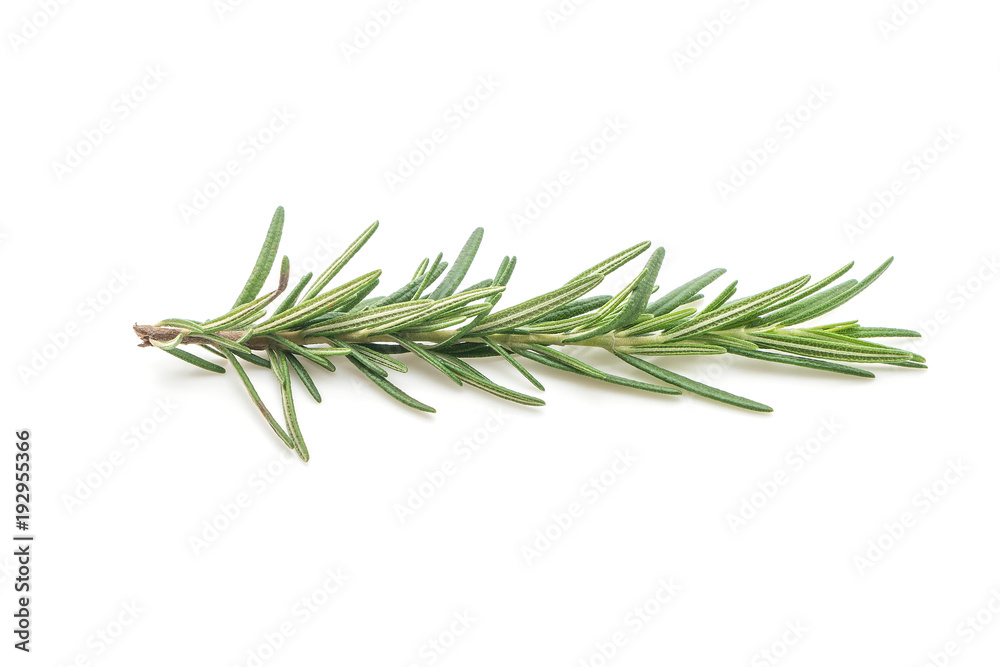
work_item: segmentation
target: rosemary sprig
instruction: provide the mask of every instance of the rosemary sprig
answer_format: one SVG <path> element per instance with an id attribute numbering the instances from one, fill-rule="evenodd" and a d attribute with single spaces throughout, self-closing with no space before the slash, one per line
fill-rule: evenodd
<path id="1" fill-rule="evenodd" d="M 441 255 L 423 260 L 408 283 L 382 297 L 369 297 L 379 284 L 381 272 L 376 270 L 331 288 L 327 286 L 377 230 L 374 223 L 316 278 L 306 274 L 268 317 L 265 310 L 288 286 L 289 258 L 282 259 L 277 290 L 258 296 L 274 264 L 284 222 L 284 209 L 277 208 L 251 275 L 228 313 L 206 320 L 173 319 L 134 327 L 143 347 L 152 346 L 210 372 L 223 373 L 226 369 L 178 347 L 196 344 L 229 361 L 236 369 L 251 398 L 279 438 L 305 461 L 310 457 L 297 420 L 292 394 L 292 373 L 318 403 L 321 395 L 306 366 L 334 372 L 333 357 L 342 356 L 388 395 L 414 409 L 434 413 L 434 409 L 407 394 L 389 379 L 390 373 L 408 370 L 395 356 L 408 353 L 460 385 L 468 385 L 521 404 L 541 406 L 542 400 L 496 384 L 464 359 L 500 356 L 538 390 L 544 387 L 519 359 L 607 383 L 668 395 L 685 391 L 748 410 L 770 413 L 771 407 L 689 379 L 640 357 L 731 354 L 752 359 L 862 377 L 875 377 L 870 371 L 848 363 L 880 364 L 925 369 L 922 356 L 866 339 L 920 336 L 917 332 L 898 328 L 862 327 L 855 321 L 807 327 L 798 326 L 841 306 L 873 283 L 890 264 L 891 258 L 864 279 L 835 282 L 853 266 L 853 262 L 815 283 L 805 275 L 754 295 L 735 300 L 735 281 L 700 310 L 690 305 L 701 299 L 701 291 L 726 272 L 715 268 L 651 301 L 665 252 L 655 248 L 638 276 L 615 295 L 588 296 L 609 274 L 650 249 L 649 242 L 637 244 L 589 268 L 555 289 L 508 308 L 496 309 L 516 264 L 516 258 L 505 257 L 494 277 L 460 288 L 482 241 L 483 229 L 475 229 L 450 268 Z M 566 353 L 574 347 L 600 348 L 660 382 L 650 383 L 608 373 Z M 270 368 L 280 387 L 284 429 L 262 401 L 239 359 Z"/>

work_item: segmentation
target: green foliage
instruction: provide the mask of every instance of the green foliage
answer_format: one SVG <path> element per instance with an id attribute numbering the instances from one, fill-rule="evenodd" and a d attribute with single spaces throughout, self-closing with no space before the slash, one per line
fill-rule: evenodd
<path id="1" fill-rule="evenodd" d="M 244 287 L 233 306 L 233 310 L 256 298 L 260 291 L 272 267 L 277 251 L 284 224 L 284 208 L 279 206 L 274 213 L 269 229 L 255 265 Z"/>
<path id="2" fill-rule="evenodd" d="M 282 441 L 306 462 L 309 454 L 296 417 L 291 378 L 293 373 L 317 403 L 322 398 L 310 370 L 335 371 L 331 358 L 342 355 L 366 378 L 394 399 L 416 410 L 433 413 L 435 409 L 405 393 L 389 377 L 409 370 L 397 357 L 407 353 L 460 386 L 468 385 L 528 407 L 545 405 L 540 399 L 499 385 L 467 362 L 465 358 L 499 357 L 539 391 L 544 387 L 521 360 L 579 377 L 664 395 L 687 392 L 751 411 L 770 412 L 771 407 L 682 376 L 642 357 L 730 354 L 754 360 L 867 378 L 875 375 L 852 362 L 924 369 L 923 356 L 867 339 L 920 336 L 916 331 L 884 327 L 863 327 L 854 321 L 803 327 L 798 326 L 838 308 L 872 284 L 891 263 L 891 258 L 864 279 L 833 283 L 853 267 L 852 262 L 812 285 L 808 275 L 734 301 L 738 283 L 732 282 L 702 309 L 691 306 L 725 270 L 713 269 L 652 300 L 665 256 L 664 248 L 654 250 L 637 276 L 615 295 L 590 296 L 606 276 L 650 249 L 649 242 L 640 243 L 598 263 L 554 289 L 510 307 L 496 310 L 514 271 L 517 258 L 505 257 L 492 278 L 461 288 L 483 239 L 482 227 L 473 232 L 450 267 L 442 254 L 423 260 L 406 284 L 385 296 L 369 296 L 378 286 L 382 271 L 373 271 L 328 289 L 328 285 L 377 230 L 378 223 L 371 224 L 323 273 L 304 275 L 268 317 L 265 309 L 288 287 L 289 261 L 283 257 L 276 290 L 258 297 L 274 263 L 284 222 L 284 210 L 278 207 L 248 281 L 230 311 L 205 322 L 173 318 L 151 326 L 135 326 L 144 346 L 152 346 L 207 371 L 224 374 L 225 368 L 179 348 L 184 344 L 197 345 L 229 361 L 267 422 Z M 239 360 L 269 368 L 278 384 L 285 424 L 281 425 L 264 404 Z M 648 382 L 607 372 L 570 354 L 575 347 L 598 348 L 658 382 Z"/>

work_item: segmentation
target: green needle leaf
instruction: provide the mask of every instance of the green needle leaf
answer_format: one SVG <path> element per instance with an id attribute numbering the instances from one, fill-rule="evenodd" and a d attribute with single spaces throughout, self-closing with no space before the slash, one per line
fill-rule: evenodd
<path id="1" fill-rule="evenodd" d="M 225 368 L 216 364 L 212 363 L 186 351 L 179 349 L 170 349 L 162 348 L 165 352 L 205 370 L 217 373 L 225 373 Z"/>
<path id="2" fill-rule="evenodd" d="M 784 323 L 787 325 L 801 323 L 818 317 L 842 305 L 859 294 L 877 279 L 889 266 L 894 259 L 891 257 L 874 271 L 855 285 L 835 297 L 820 305 L 792 319 L 792 321 Z"/>
<path id="3" fill-rule="evenodd" d="M 682 392 L 672 387 L 668 387 L 647 383 L 629 378 L 606 373 L 603 377 L 598 379 L 614 384 L 644 391 L 668 395 L 681 395 Z"/>
<path id="4" fill-rule="evenodd" d="M 386 305 L 390 305 L 411 300 L 416 293 L 418 288 L 423 284 L 423 276 L 422 274 L 388 296 L 373 300 L 367 304 L 365 308 L 356 308 L 353 312 L 360 312 L 364 310 L 369 310 Z"/>
<path id="5" fill-rule="evenodd" d="M 233 305 L 234 309 L 256 298 L 260 291 L 273 265 L 282 232 L 284 221 L 284 209 L 280 205 L 275 211 L 263 244 L 254 267 L 243 289 Z"/>
<path id="6" fill-rule="evenodd" d="M 563 342 L 568 343 L 593 337 L 610 331 L 614 324 L 615 313 L 620 312 L 621 308 L 646 274 L 644 269 L 627 285 L 598 309 L 586 317 L 582 318 L 582 322 L 576 323 L 573 334 L 565 338 Z M 552 330 L 551 326 L 542 329 Z"/>
<path id="7" fill-rule="evenodd" d="M 280 384 L 280 390 L 284 415 L 289 434 L 297 454 L 306 463 L 309 459 L 309 453 L 300 430 L 295 411 L 291 387 L 289 370 L 285 353 L 268 348 L 268 352 L 272 369 Z"/>
<path id="8" fill-rule="evenodd" d="M 833 340 L 822 340 L 809 337 L 768 333 L 752 334 L 750 339 L 759 346 L 799 355 L 833 360 L 866 363 L 880 363 L 911 360 L 912 354 L 906 351 L 889 348 L 879 348 L 860 345 L 851 345 Z"/>
<path id="9" fill-rule="evenodd" d="M 459 309 L 473 301 L 480 299 L 487 299 L 502 292 L 505 288 L 501 285 L 468 292 L 464 292 L 435 301 L 423 300 L 425 307 L 418 309 L 398 314 L 394 317 L 380 323 L 366 326 L 366 330 L 373 334 L 399 329 L 421 323 L 431 319 L 444 316 Z M 414 300 L 407 303 L 416 303 Z"/>
<path id="10" fill-rule="evenodd" d="M 331 362 L 321 354 L 317 354 L 317 350 L 312 349 L 299 345 L 280 336 L 274 335 L 269 335 L 265 337 L 274 343 L 278 346 L 294 354 L 297 354 L 330 371 L 335 370 Z M 339 349 L 335 352 L 340 353 Z"/>
<path id="11" fill-rule="evenodd" d="M 375 220 L 356 240 L 318 277 L 316 282 L 305 295 L 304 300 L 308 300 L 318 295 L 322 290 L 363 246 L 370 238 L 378 228 L 379 223 Z"/>
<path id="12" fill-rule="evenodd" d="M 160 342 L 156 340 L 151 340 L 152 345 L 166 351 L 174 350 L 181 342 L 184 338 L 184 332 L 178 334 L 175 338 L 167 342 Z"/>
<path id="13" fill-rule="evenodd" d="M 286 356 L 289 366 L 295 373 L 317 403 L 321 403 L 322 399 L 317 387 L 305 368 L 291 353 Z"/>
<path id="14" fill-rule="evenodd" d="M 851 348 L 873 348 L 883 350 L 889 350 L 900 351 L 899 349 L 871 341 L 857 338 L 840 333 L 840 332 L 814 328 L 814 329 L 797 330 L 793 335 L 798 335 L 826 340 L 838 341 Z M 782 333 L 780 330 L 771 333 Z M 921 358 L 913 360 L 922 361 L 924 360 Z M 910 355 L 916 357 L 920 355 Z"/>
<path id="15" fill-rule="evenodd" d="M 727 351 L 724 347 L 702 343 L 686 342 L 673 343 L 669 342 L 664 344 L 636 345 L 619 345 L 614 348 L 618 351 L 628 354 L 640 354 L 646 356 L 666 356 L 723 354 Z"/>
<path id="16" fill-rule="evenodd" d="M 290 376 L 287 364 L 280 352 L 277 352 L 271 348 L 268 348 L 267 352 L 269 361 L 271 362 L 271 370 L 277 378 L 282 384 L 290 380 Z"/>
<path id="17" fill-rule="evenodd" d="M 568 284 L 581 280 L 593 274 L 598 274 L 602 276 L 606 276 L 644 252 L 652 245 L 647 241 L 635 245 L 612 256 L 587 270 L 582 272 L 570 280 Z"/>
<path id="18" fill-rule="evenodd" d="M 761 412 L 773 412 L 772 408 L 768 406 L 698 382 L 667 370 L 631 355 L 615 352 L 615 355 L 627 363 L 669 384 L 713 400 L 749 410 Z"/>
<path id="19" fill-rule="evenodd" d="M 437 352 L 431 352 L 436 356 L 456 374 L 469 384 L 486 392 L 516 403 L 532 406 L 544 406 L 544 401 L 515 391 L 494 383 L 459 358 L 445 356 Z"/>
<path id="20" fill-rule="evenodd" d="M 470 291 L 493 285 L 493 279 L 487 279 L 460 290 L 462 292 Z"/>
<path id="21" fill-rule="evenodd" d="M 313 274 L 310 272 L 303 276 L 292 290 L 288 294 L 281 304 L 276 308 L 273 314 L 275 315 L 285 311 L 295 305 L 299 295 L 311 279 Z"/>
<path id="22" fill-rule="evenodd" d="M 232 311 L 226 315 L 203 323 L 203 330 L 211 332 L 220 331 L 229 328 L 237 328 L 255 320 L 264 315 L 264 310 L 287 286 L 289 274 L 289 262 L 288 257 L 284 256 L 281 264 L 279 284 L 276 290 L 262 297 L 255 299 Z"/>
<path id="23" fill-rule="evenodd" d="M 894 328 L 866 327 L 858 327 L 843 333 L 846 335 L 855 338 L 894 337 L 922 337 L 919 332 L 911 330 Z"/>
<path id="24" fill-rule="evenodd" d="M 507 361 L 524 377 L 539 390 L 544 391 L 544 386 L 512 356 L 501 346 L 494 342 L 487 337 L 480 338 L 491 348 L 495 351 Z"/>
<path id="25" fill-rule="evenodd" d="M 447 262 L 442 262 L 443 254 L 439 253 L 431 265 L 429 269 L 424 275 L 413 297 L 415 299 L 419 299 L 422 295 L 425 289 L 437 279 L 443 272 L 447 266 Z"/>
<path id="26" fill-rule="evenodd" d="M 757 350 L 751 350 L 732 346 L 728 351 L 737 355 L 759 360 L 785 364 L 867 378 L 874 378 L 875 374 L 867 370 L 845 365 L 809 358 L 774 353 Z"/>
<path id="27" fill-rule="evenodd" d="M 274 431 L 285 444 L 291 449 L 295 449 L 295 443 L 275 419 L 260 398 L 252 383 L 244 370 L 234 356 L 232 351 L 227 348 L 223 348 L 223 351 L 226 355 L 228 359 L 237 371 L 248 393 L 253 401 Z"/>
<path id="28" fill-rule="evenodd" d="M 334 308 L 339 302 L 348 299 L 367 288 L 370 284 L 379 278 L 381 271 L 375 270 L 318 296 L 305 299 L 298 305 L 289 309 L 277 316 L 273 316 L 268 320 L 253 329 L 254 336 L 276 331 L 309 321 L 312 317 L 326 310 Z"/>
<path id="29" fill-rule="evenodd" d="M 175 318 L 168 318 L 157 323 L 156 326 L 163 327 L 174 327 L 188 329 L 197 332 L 202 332 L 205 330 L 200 323 L 190 320 Z"/>
<path id="30" fill-rule="evenodd" d="M 382 324 L 393 322 L 406 315 L 423 312 L 433 302 L 427 299 L 402 302 L 358 312 L 330 323 L 308 328 L 302 333 L 307 336 L 313 336 L 321 334 L 339 334 L 377 327 Z"/>
<path id="31" fill-rule="evenodd" d="M 479 227 L 474 230 L 460 252 L 454 264 L 439 286 L 430 294 L 429 299 L 439 299 L 453 295 L 465 277 L 478 250 L 484 234 L 483 228 Z"/>
<path id="32" fill-rule="evenodd" d="M 809 280 L 809 275 L 797 279 L 708 313 L 703 312 L 685 324 L 666 333 L 667 339 L 675 339 L 685 336 L 690 336 L 720 328 L 743 317 L 751 316 L 754 312 L 765 306 L 778 300 L 797 290 Z"/>
<path id="33" fill-rule="evenodd" d="M 790 299 L 783 302 L 794 302 L 759 319 L 756 323 L 761 326 L 767 326 L 777 324 L 788 326 L 805 320 L 801 319 L 801 315 L 818 309 L 854 287 L 858 283 L 853 278 L 842 283 L 802 299 Z"/>
<path id="34" fill-rule="evenodd" d="M 502 331 L 515 328 L 520 325 L 529 323 L 548 312 L 560 306 L 573 300 L 592 289 L 603 280 L 603 275 L 595 274 L 573 281 L 562 287 L 519 304 L 492 314 L 483 319 L 471 332 L 478 333 L 484 331 Z"/>
<path id="35" fill-rule="evenodd" d="M 518 351 L 525 349 L 530 350 L 541 356 L 555 360 L 585 375 L 600 379 L 605 375 L 605 373 L 571 356 L 554 349 L 538 344 L 530 344 L 517 347 Z"/>
<path id="36" fill-rule="evenodd" d="M 785 300 L 780 301 L 768 307 L 766 311 L 776 311 L 794 302 L 801 302 L 801 300 L 823 289 L 850 270 L 854 266 L 854 262 L 852 261 L 825 278 L 804 290 Z M 761 319 L 765 321 L 770 320 L 771 314 Z"/>
<path id="37" fill-rule="evenodd" d="M 898 362 L 884 362 L 888 365 L 891 365 L 908 368 L 921 369 L 926 369 L 927 367 L 925 364 L 914 361 L 902 361 Z"/>
<path id="38" fill-rule="evenodd" d="M 702 313 L 707 313 L 716 310 L 725 304 L 736 292 L 738 281 L 734 281 L 729 285 L 708 305 L 703 309 Z"/>
<path id="39" fill-rule="evenodd" d="M 237 342 L 216 334 L 202 333 L 198 333 L 199 337 L 207 339 L 214 343 L 216 347 L 223 351 L 228 350 L 238 357 L 262 367 L 270 368 L 270 362 L 252 353 L 249 348 Z"/>
<path id="40" fill-rule="evenodd" d="M 748 350 L 757 350 L 758 348 L 756 344 L 744 339 L 722 334 L 703 334 L 697 338 L 707 344 L 721 346 L 728 349 L 735 347 Z"/>
<path id="41" fill-rule="evenodd" d="M 406 339 L 395 335 L 389 336 L 404 348 L 415 354 L 459 385 L 463 385 L 461 379 L 456 375 L 438 358 L 432 355 L 421 346 Z"/>
<path id="42" fill-rule="evenodd" d="M 351 352 L 347 357 L 348 361 L 353 361 L 359 363 L 368 369 L 372 373 L 384 378 L 388 378 L 388 371 L 359 350 L 359 346 L 353 345 L 349 343 L 343 343 L 337 342 L 336 344 L 341 345 Z"/>
<path id="43" fill-rule="evenodd" d="M 492 282 L 492 286 L 501 286 L 505 287 L 509 281 L 516 264 L 516 257 L 507 257 L 505 256 L 499 267 L 496 275 Z M 486 310 L 459 329 L 451 336 L 436 347 L 445 347 L 458 340 L 464 337 L 476 327 L 488 314 L 491 310 Z M 500 293 L 494 296 L 486 299 L 491 309 L 501 297 Z"/>
<path id="44" fill-rule="evenodd" d="M 359 345 L 348 344 L 356 353 L 355 358 L 361 356 L 374 363 L 383 366 L 387 369 L 402 373 L 408 372 L 408 367 L 389 356 L 365 346 Z"/>
<path id="45" fill-rule="evenodd" d="M 528 349 L 521 349 L 518 353 L 533 361 L 565 372 L 569 372 L 577 375 L 639 390 L 655 393 L 671 395 L 680 395 L 682 392 L 672 387 L 651 384 L 636 380 L 607 373 L 603 373 L 601 377 L 596 377 L 589 373 L 584 373 L 553 358 L 546 357 Z"/>
<path id="46" fill-rule="evenodd" d="M 599 296 L 585 297 L 572 302 L 554 310 L 535 321 L 541 323 L 567 320 L 603 307 L 606 303 L 612 299 L 612 295 L 603 295 Z"/>
<path id="47" fill-rule="evenodd" d="M 234 354 L 234 355 L 261 367 L 270 368 L 270 362 L 266 359 L 264 359 L 252 353 L 233 347 L 227 349 Z"/>
<path id="48" fill-rule="evenodd" d="M 380 375 L 373 372 L 370 367 L 360 363 L 357 357 L 351 356 L 347 359 L 353 364 L 370 380 L 392 397 L 409 407 L 426 412 L 433 413 L 437 411 L 434 408 L 423 403 L 407 394 L 391 382 Z"/>
<path id="49" fill-rule="evenodd" d="M 630 295 L 621 313 L 617 316 L 613 325 L 613 329 L 619 329 L 634 320 L 639 314 L 644 312 L 648 304 L 648 300 L 656 285 L 656 280 L 666 253 L 663 247 L 658 247 L 651 255 L 645 266 L 642 277 Z"/>
<path id="50" fill-rule="evenodd" d="M 655 282 L 665 255 L 664 249 L 660 246 L 652 254 L 644 268 L 626 289 L 599 309 L 598 318 L 612 308 L 617 308 L 617 301 L 622 300 L 624 304 L 615 316 L 594 328 L 565 338 L 563 342 L 568 343 L 605 334 L 610 331 L 622 329 L 634 324 L 637 317 L 645 311 L 649 298 L 656 286 Z"/>
<path id="51" fill-rule="evenodd" d="M 367 283 L 344 298 L 336 303 L 336 308 L 340 311 L 346 314 L 354 311 L 354 308 L 366 298 L 378 285 L 380 279 L 376 279 Z"/>
<path id="52" fill-rule="evenodd" d="M 622 331 L 620 335 L 623 337 L 630 337 L 637 336 L 656 331 L 664 330 L 669 324 L 675 324 L 680 320 L 689 317 L 697 312 L 695 308 L 684 308 L 686 309 L 673 310 L 640 323 L 633 327 Z"/>
<path id="53" fill-rule="evenodd" d="M 678 307 L 693 301 L 695 296 L 703 289 L 725 273 L 726 269 L 716 268 L 671 291 L 647 307 L 647 312 L 657 316 L 668 313 Z"/>

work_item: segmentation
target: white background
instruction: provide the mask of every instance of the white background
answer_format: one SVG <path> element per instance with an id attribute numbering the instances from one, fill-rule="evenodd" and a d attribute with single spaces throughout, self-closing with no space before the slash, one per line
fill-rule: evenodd
<path id="1" fill-rule="evenodd" d="M 34 457 L 33 653 L 12 650 L 12 557 L 2 557 L 4 664 L 163 665 L 267 665 L 529 665 L 771 664 L 761 651 L 775 651 L 783 665 L 922 664 L 955 642 L 948 664 L 994 665 L 1000 650 L 1000 592 L 995 384 L 997 81 L 996 2 L 840 2 L 591 2 L 554 21 L 552 3 L 405 2 L 357 53 L 344 50 L 389 3 L 247 2 L 220 12 L 221 3 L 45 2 L 13 0 L 3 5 L 0 271 L 6 288 L 3 507 L 11 516 L 14 429 L 31 428 Z M 136 344 L 132 323 L 220 315 L 245 281 L 273 210 L 288 210 L 283 245 L 297 276 L 342 247 L 376 218 L 382 228 L 344 275 L 383 268 L 385 287 L 405 283 L 421 258 L 443 250 L 451 259 L 475 225 L 488 229 L 471 281 L 491 276 L 504 253 L 519 257 L 508 303 L 554 287 L 601 258 L 643 239 L 667 247 L 660 283 L 668 288 L 718 265 L 749 294 L 808 272 L 820 277 L 854 258 L 858 278 L 893 254 L 897 262 L 873 287 L 827 320 L 919 329 L 930 370 L 882 369 L 875 381 L 707 358 L 669 365 L 776 407 L 771 415 L 751 414 L 696 398 L 639 394 L 540 370 L 547 407 L 525 408 L 452 384 L 415 363 L 398 384 L 439 410 L 434 416 L 410 412 L 362 381 L 348 363 L 320 380 L 321 406 L 300 392 L 299 411 L 313 461 L 288 460 L 233 374 L 210 375 Z M 459 470 L 404 523 L 393 507 L 450 459 Z M 523 549 L 575 501 L 584 513 L 530 564 Z M 621 452 L 636 460 L 593 504 L 581 489 Z M 788 478 L 743 526 L 726 519 L 778 472 Z M 386 178 L 439 128 L 444 139 L 400 185 Z M 628 615 L 672 579 L 680 591 L 639 626 Z M 191 546 L 206 530 L 243 493 L 250 503 L 201 549 Z M 968 469 L 927 506 L 914 499 L 952 464 Z M 499 361 L 479 367 L 514 388 L 535 392 Z M 563 169 L 572 180 L 554 200 L 538 196 Z M 818 453 L 800 467 L 788 453 L 822 437 Z M 475 620 L 451 645 L 448 634 L 456 613 Z M 897 539 L 883 533 L 909 511 L 916 519 Z M 614 141 L 580 157 L 610 121 Z M 600 650 L 618 631 L 627 640 L 606 663 Z M 265 401 L 276 399 L 268 372 L 254 368 Z M 210 186 L 230 160 L 240 169 L 221 189 Z M 337 568 L 348 581 L 329 596 L 321 587 Z M 468 461 L 458 454 L 466 437 L 485 443 Z M 264 641 L 284 626 L 293 633 L 273 652 Z M 858 563 L 881 538 L 882 556 L 869 568 Z M 613 290 L 639 270 L 630 266 L 607 281 Z M 895 201 L 879 212 L 879 199 L 899 179 Z M 465 118 L 448 110 L 479 92 Z M 981 632 L 960 624 L 983 608 Z M 859 206 L 880 214 L 856 227 Z M 518 226 L 530 200 L 544 205 Z M 306 615 L 302 597 L 324 601 Z M 597 353 L 585 358 L 623 370 Z M 740 183 L 724 197 L 719 183 Z"/>

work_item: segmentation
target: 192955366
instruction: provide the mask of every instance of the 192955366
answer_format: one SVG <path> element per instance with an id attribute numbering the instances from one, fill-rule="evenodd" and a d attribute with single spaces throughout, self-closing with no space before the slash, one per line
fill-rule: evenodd
<path id="1" fill-rule="evenodd" d="M 29 530 L 30 514 L 30 477 L 31 473 L 30 444 L 30 430 L 24 429 L 15 433 L 15 527 L 22 533 L 14 536 L 14 553 L 17 564 L 16 576 L 14 580 L 14 589 L 17 594 L 16 605 L 14 634 L 16 638 L 15 648 L 26 652 L 30 651 L 31 628 L 30 624 L 31 546 L 33 537 L 24 533 Z"/>

